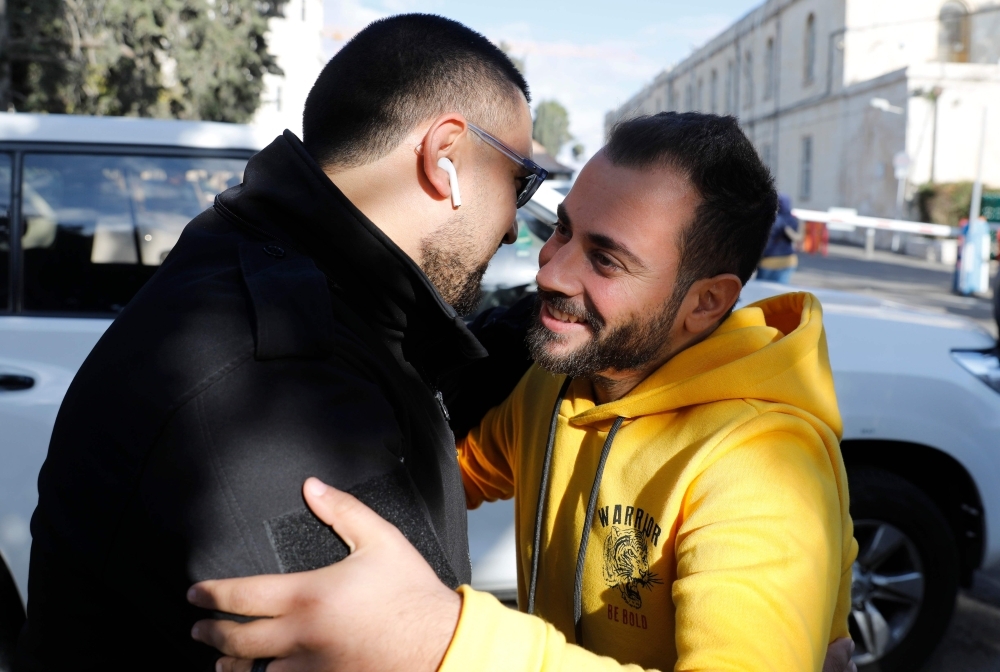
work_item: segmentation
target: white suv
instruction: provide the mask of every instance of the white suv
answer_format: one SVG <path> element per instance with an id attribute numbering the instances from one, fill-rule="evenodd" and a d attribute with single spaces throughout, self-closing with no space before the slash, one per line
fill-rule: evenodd
<path id="1" fill-rule="evenodd" d="M 6 667 L 12 639 L 23 619 L 22 596 L 26 596 L 30 543 L 29 521 L 37 499 L 36 483 L 60 403 L 79 366 L 115 316 L 157 268 L 189 220 L 212 204 L 215 194 L 241 181 L 246 161 L 264 144 L 252 128 L 230 124 L 0 113 L 0 671 Z"/>

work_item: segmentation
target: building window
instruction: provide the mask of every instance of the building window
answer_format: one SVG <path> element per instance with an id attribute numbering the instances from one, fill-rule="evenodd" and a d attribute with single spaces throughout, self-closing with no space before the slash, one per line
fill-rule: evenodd
<path id="1" fill-rule="evenodd" d="M 668 110 L 673 111 L 676 109 L 677 103 L 677 97 L 675 88 L 673 82 L 671 82 L 668 88 L 668 100 L 667 102 Z"/>
<path id="2" fill-rule="evenodd" d="M 744 108 L 752 107 L 754 100 L 753 60 L 751 51 L 746 51 L 744 59 L 744 79 L 745 83 L 744 92 Z"/>
<path id="3" fill-rule="evenodd" d="M 307 16 L 307 0 L 301 0 L 301 20 L 306 22 Z"/>
<path id="4" fill-rule="evenodd" d="M 765 75 L 763 97 L 766 100 L 770 100 L 774 92 L 775 60 L 774 38 L 769 38 L 766 43 L 765 64 Z"/>
<path id="5" fill-rule="evenodd" d="M 807 19 L 806 24 L 804 49 L 805 47 L 804 60 L 804 78 L 805 84 L 809 84 L 813 82 L 815 78 L 816 54 L 816 35 L 815 16 L 811 13 Z"/>
<path id="6" fill-rule="evenodd" d="M 710 76 L 710 111 L 713 115 L 718 113 L 718 76 L 717 71 L 713 69 Z"/>
<path id="7" fill-rule="evenodd" d="M 691 111 L 693 108 L 693 87 L 691 83 L 688 83 L 685 88 L 685 100 L 684 111 Z"/>
<path id="8" fill-rule="evenodd" d="M 769 143 L 765 143 L 761 149 L 761 159 L 765 166 L 770 170 L 772 170 L 772 145 Z"/>
<path id="9" fill-rule="evenodd" d="M 734 65 L 732 61 L 727 62 L 727 69 L 725 87 L 725 108 L 726 114 L 732 114 L 735 112 L 734 97 Z"/>
<path id="10" fill-rule="evenodd" d="M 947 2 L 942 8 L 940 13 L 939 50 L 941 60 L 947 62 L 969 62 L 970 35 L 968 11 L 965 6 L 958 2 Z"/>
<path id="11" fill-rule="evenodd" d="M 813 140 L 812 136 L 804 136 L 801 141 L 801 158 L 800 191 L 799 196 L 801 200 L 806 201 L 810 199 L 811 195 L 813 160 Z"/>
<path id="12" fill-rule="evenodd" d="M 697 85 L 696 111 L 703 111 L 704 109 L 703 100 L 704 102 L 703 93 L 703 79 L 698 77 Z"/>

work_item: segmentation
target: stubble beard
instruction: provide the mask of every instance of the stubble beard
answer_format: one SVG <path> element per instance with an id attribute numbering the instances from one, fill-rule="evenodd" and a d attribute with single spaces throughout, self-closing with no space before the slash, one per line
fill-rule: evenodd
<path id="1" fill-rule="evenodd" d="M 481 242 L 476 240 L 463 216 L 456 214 L 448 223 L 432 236 L 426 238 L 421 242 L 422 270 L 444 299 L 461 316 L 471 315 L 480 304 L 482 295 L 482 279 L 487 269 L 492 253 L 488 257 Z"/>
<path id="2" fill-rule="evenodd" d="M 674 322 L 682 302 L 674 296 L 656 313 L 646 320 L 635 314 L 619 325 L 608 326 L 603 318 L 594 311 L 582 309 L 567 297 L 539 290 L 532 323 L 528 331 L 526 341 L 534 361 L 549 372 L 577 378 L 599 379 L 604 371 L 631 371 L 644 369 L 670 349 L 669 331 Z M 566 337 L 550 330 L 542 324 L 539 314 L 543 300 L 562 312 L 568 313 L 587 323 L 592 333 L 588 341 L 570 352 L 554 354 L 551 346 L 565 342 Z"/>

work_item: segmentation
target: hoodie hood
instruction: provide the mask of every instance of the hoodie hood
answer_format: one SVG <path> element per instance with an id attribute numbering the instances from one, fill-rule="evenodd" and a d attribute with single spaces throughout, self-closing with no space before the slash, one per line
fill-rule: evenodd
<path id="1" fill-rule="evenodd" d="M 820 303 L 812 294 L 801 292 L 771 297 L 736 311 L 705 340 L 680 352 L 620 400 L 587 408 L 576 404 L 570 423 L 577 426 L 605 423 L 619 417 L 631 419 L 724 400 L 744 399 L 788 405 L 810 414 L 828 426 L 839 438 L 843 433 L 829 361 Z"/>

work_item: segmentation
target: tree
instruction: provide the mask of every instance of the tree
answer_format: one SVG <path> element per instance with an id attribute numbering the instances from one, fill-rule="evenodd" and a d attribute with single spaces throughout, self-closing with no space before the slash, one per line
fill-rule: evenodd
<path id="1" fill-rule="evenodd" d="M 554 100 L 539 101 L 536 109 L 533 127 L 533 138 L 543 145 L 550 156 L 556 157 L 564 144 L 573 138 L 569 131 L 569 116 L 567 110 L 558 102 Z"/>
<path id="2" fill-rule="evenodd" d="M 18 110 L 85 114 L 166 117 L 242 122 L 249 120 L 259 105 L 263 73 L 281 73 L 266 45 L 267 20 L 279 14 L 287 0 L 7 0 L 10 32 L 9 51 L 3 55 L 11 65 L 11 100 Z"/>

